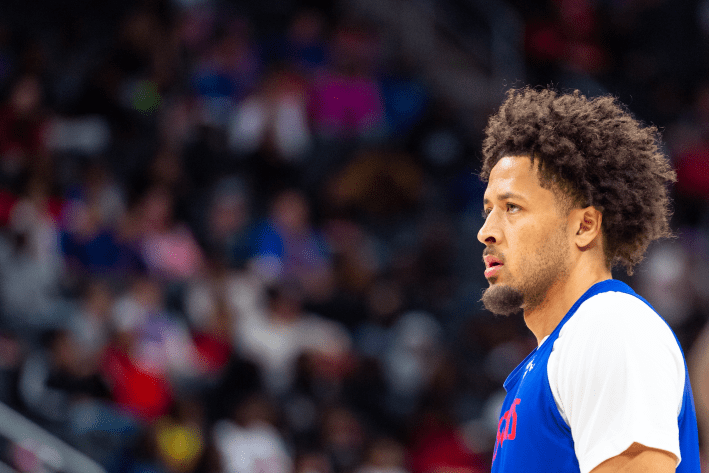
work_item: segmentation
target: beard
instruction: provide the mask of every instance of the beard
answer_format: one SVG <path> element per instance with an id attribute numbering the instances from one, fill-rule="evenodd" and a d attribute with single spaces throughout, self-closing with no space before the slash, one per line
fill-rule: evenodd
<path id="1" fill-rule="evenodd" d="M 524 302 L 524 295 L 520 290 L 508 285 L 494 285 L 484 290 L 482 297 L 482 301 L 486 309 L 496 315 L 509 316 L 514 314 L 522 310 L 522 306 Z"/>
<path id="2" fill-rule="evenodd" d="M 482 301 L 486 309 L 496 315 L 509 316 L 524 310 L 529 312 L 543 303 L 550 288 L 558 281 L 568 274 L 569 251 L 565 237 L 564 229 L 560 228 L 550 236 L 534 253 L 520 259 L 519 268 L 524 268 L 523 272 L 517 277 L 512 276 L 504 267 L 509 282 L 505 284 L 495 284 L 494 280 L 490 281 L 490 287 L 483 291 Z M 504 255 L 498 255 L 504 259 Z"/>

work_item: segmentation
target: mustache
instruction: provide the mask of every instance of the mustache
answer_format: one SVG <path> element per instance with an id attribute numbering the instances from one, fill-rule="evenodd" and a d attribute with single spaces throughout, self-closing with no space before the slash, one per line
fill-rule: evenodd
<path id="1" fill-rule="evenodd" d="M 486 247 L 482 254 L 483 260 L 485 256 L 494 256 L 499 259 L 504 263 L 505 259 L 505 257 L 504 253 L 499 252 L 493 247 Z"/>

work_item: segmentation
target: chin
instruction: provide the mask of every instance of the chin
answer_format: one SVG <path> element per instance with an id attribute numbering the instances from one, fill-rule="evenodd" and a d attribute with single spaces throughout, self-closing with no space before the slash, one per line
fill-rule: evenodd
<path id="1" fill-rule="evenodd" d="M 509 285 L 497 284 L 491 280 L 490 287 L 483 292 L 482 301 L 486 309 L 495 314 L 508 316 L 522 311 L 524 301 L 524 297 L 521 291 Z"/>

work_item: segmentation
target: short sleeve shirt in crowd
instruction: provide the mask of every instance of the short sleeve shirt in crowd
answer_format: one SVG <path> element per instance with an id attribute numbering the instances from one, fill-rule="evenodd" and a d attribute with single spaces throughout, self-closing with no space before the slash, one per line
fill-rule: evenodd
<path id="1" fill-rule="evenodd" d="M 634 443 L 672 453 L 678 460 L 677 473 L 699 473 L 700 469 L 696 415 L 685 361 L 679 343 L 669 327 L 649 304 L 624 283 L 613 279 L 594 284 L 574 305 L 551 334 L 510 374 L 504 385 L 507 393 L 501 412 L 493 457 L 492 472 L 589 472 L 606 460 L 622 453 Z"/>

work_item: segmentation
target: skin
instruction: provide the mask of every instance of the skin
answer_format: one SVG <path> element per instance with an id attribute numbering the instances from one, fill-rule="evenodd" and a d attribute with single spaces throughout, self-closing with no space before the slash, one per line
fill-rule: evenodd
<path id="1" fill-rule="evenodd" d="M 610 268 L 606 265 L 602 237 L 602 213 L 593 207 L 564 209 L 554 191 L 541 187 L 537 168 L 527 156 L 505 156 L 491 170 L 484 200 L 485 222 L 478 234 L 479 241 L 486 245 L 486 251 L 502 258 L 504 265 L 494 278 L 489 278 L 490 286 L 504 284 L 519 289 L 524 295 L 523 309 L 525 323 L 540 342 L 551 333 L 576 301 L 592 286 L 598 282 L 612 278 Z M 621 454 L 598 465 L 591 473 L 637 472 L 662 473 L 675 471 L 676 459 L 671 453 L 662 450 L 652 449 L 636 443 Z"/>

